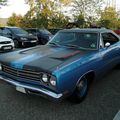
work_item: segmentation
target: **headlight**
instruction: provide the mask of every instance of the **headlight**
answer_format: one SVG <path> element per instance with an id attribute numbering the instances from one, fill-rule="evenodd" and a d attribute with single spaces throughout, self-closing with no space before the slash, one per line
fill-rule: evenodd
<path id="1" fill-rule="evenodd" d="M 52 76 L 51 76 L 50 80 L 50 84 L 53 86 L 56 86 L 56 78 Z"/>
<path id="2" fill-rule="evenodd" d="M 15 43 L 14 42 L 11 38 L 11 43 Z"/>
<path id="3" fill-rule="evenodd" d="M 44 72 L 41 76 L 41 78 L 44 83 L 48 83 L 47 84 L 55 87 L 56 85 L 56 77 L 55 77 L 51 75 L 49 75 L 45 73 Z"/>
<path id="4" fill-rule="evenodd" d="M 43 74 L 42 77 L 42 81 L 46 83 L 47 83 L 49 78 L 48 78 L 47 74 Z"/>
<path id="5" fill-rule="evenodd" d="M 21 37 L 21 40 L 27 40 L 27 38 Z"/>

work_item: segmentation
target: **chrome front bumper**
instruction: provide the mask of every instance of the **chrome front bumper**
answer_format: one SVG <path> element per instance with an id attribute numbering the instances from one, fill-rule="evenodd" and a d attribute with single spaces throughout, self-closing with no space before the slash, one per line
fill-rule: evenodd
<path id="1" fill-rule="evenodd" d="M 21 87 L 26 89 L 29 90 L 35 91 L 40 93 L 49 97 L 52 97 L 54 99 L 59 99 L 63 97 L 63 94 L 62 93 L 58 94 L 57 94 L 53 92 L 48 90 L 41 87 L 37 87 L 32 85 L 19 82 L 7 77 L 0 75 L 0 79 L 8 83 L 17 87 Z"/>

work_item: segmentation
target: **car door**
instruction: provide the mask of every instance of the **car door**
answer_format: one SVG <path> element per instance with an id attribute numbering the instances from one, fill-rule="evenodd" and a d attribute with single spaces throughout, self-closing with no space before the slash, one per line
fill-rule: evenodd
<path id="1" fill-rule="evenodd" d="M 103 45 L 104 46 L 100 49 L 101 53 L 101 56 L 103 61 L 103 65 L 105 69 L 107 69 L 111 68 L 119 63 L 120 59 L 120 40 L 114 33 L 110 32 L 105 32 L 107 33 L 103 33 L 101 34 L 101 38 Z M 110 43 L 110 44 L 108 47 L 107 44 Z"/>

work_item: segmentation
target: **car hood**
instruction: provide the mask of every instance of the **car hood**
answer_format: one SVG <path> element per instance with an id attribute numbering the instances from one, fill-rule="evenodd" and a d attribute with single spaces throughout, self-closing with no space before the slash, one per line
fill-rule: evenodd
<path id="1" fill-rule="evenodd" d="M 48 45 L 43 45 L 45 46 L 40 46 L 27 49 L 19 51 L 6 54 L 1 56 L 0 58 L 0 62 L 4 64 L 8 65 L 17 69 L 25 69 L 35 71 L 42 71 L 51 72 L 72 62 L 76 60 L 90 52 L 91 51 L 84 51 L 61 47 L 50 46 Z"/>
<path id="2" fill-rule="evenodd" d="M 27 38 L 37 38 L 35 36 L 27 34 L 17 34 L 17 36 Z"/>
<path id="3" fill-rule="evenodd" d="M 12 39 L 6 37 L 0 36 L 0 42 L 8 41 L 12 41 Z"/>

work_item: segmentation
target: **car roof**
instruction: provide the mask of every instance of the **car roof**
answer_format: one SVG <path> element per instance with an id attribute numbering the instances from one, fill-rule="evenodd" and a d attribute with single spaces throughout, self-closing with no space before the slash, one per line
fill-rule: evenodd
<path id="1" fill-rule="evenodd" d="M 42 28 L 26 28 L 26 30 L 46 30 L 48 29 Z"/>
<path id="2" fill-rule="evenodd" d="M 20 27 L 12 26 L 7 26 L 3 27 L 0 27 L 1 28 L 18 28 Z"/>
<path id="3" fill-rule="evenodd" d="M 59 31 L 62 32 L 92 32 L 97 33 L 105 32 L 109 32 L 113 31 L 105 28 L 73 28 L 71 29 L 64 29 Z"/>

